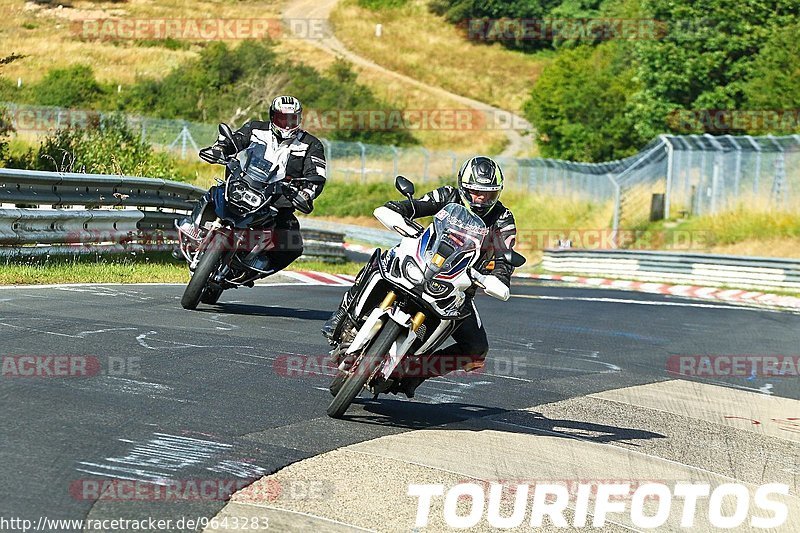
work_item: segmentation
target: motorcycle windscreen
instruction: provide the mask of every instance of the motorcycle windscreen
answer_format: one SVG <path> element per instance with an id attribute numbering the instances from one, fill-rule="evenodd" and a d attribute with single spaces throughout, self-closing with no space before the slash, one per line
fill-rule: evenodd
<path id="1" fill-rule="evenodd" d="M 282 179 L 278 173 L 279 165 L 271 161 L 265 157 L 265 146 L 257 143 L 253 143 L 247 148 L 241 152 L 237 156 L 248 180 L 251 184 L 263 186 L 278 182 Z"/>
<path id="2" fill-rule="evenodd" d="M 437 277 L 448 278 L 453 278 L 460 274 L 470 263 L 480 249 L 488 231 L 483 221 L 460 204 L 448 204 L 434 216 L 434 235 L 423 253 L 423 258 L 426 265 L 426 271 L 432 271 L 437 273 Z"/>

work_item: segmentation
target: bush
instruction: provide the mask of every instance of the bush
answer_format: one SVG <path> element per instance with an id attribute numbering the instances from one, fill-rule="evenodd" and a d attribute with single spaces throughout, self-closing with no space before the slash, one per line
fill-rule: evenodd
<path id="1" fill-rule="evenodd" d="M 8 159 L 9 135 L 13 130 L 7 110 L 0 106 L 0 165 Z"/>
<path id="2" fill-rule="evenodd" d="M 384 9 L 391 9 L 403 7 L 408 3 L 408 0 L 358 0 L 357 4 L 361 7 L 377 11 Z"/>
<path id="3" fill-rule="evenodd" d="M 102 96 L 104 92 L 100 85 L 96 80 L 91 67 L 83 65 L 77 65 L 63 69 L 50 70 L 44 78 L 31 87 L 31 97 L 36 104 L 47 105 L 72 108 L 92 106 Z"/>
<path id="4" fill-rule="evenodd" d="M 493 24 L 504 19 L 545 19 L 551 16 L 551 10 L 559 6 L 562 0 L 543 0 L 539 1 L 529 0 L 434 0 L 428 5 L 432 12 L 445 17 L 447 21 L 467 28 L 468 21 L 478 19 Z M 486 42 L 498 41 L 504 46 L 510 48 L 530 51 L 551 48 L 553 42 L 546 39 L 524 39 L 521 35 L 516 39 L 509 39 L 506 35 L 496 39 L 488 38 Z M 502 21 L 499 25 L 490 27 L 497 29 L 502 28 Z M 489 32 L 488 37 L 493 33 Z"/>
<path id="5" fill-rule="evenodd" d="M 213 43 L 201 51 L 200 56 L 179 66 L 161 80 L 142 79 L 117 101 L 116 109 L 147 114 L 155 114 L 162 118 L 177 118 L 207 122 L 225 122 L 238 125 L 249 119 L 266 117 L 273 98 L 279 94 L 293 94 L 301 100 L 306 109 L 320 112 L 328 110 L 367 110 L 386 109 L 386 105 L 375 97 L 368 88 L 356 83 L 356 75 L 347 62 L 339 60 L 324 74 L 308 66 L 279 60 L 269 40 L 232 48 L 222 43 Z M 368 131 L 353 129 L 339 129 L 324 133 L 324 136 L 333 140 L 361 141 L 382 144 L 410 145 L 416 143 L 414 137 L 406 130 L 380 131 Z"/>
<path id="6" fill-rule="evenodd" d="M 68 129 L 60 130 L 47 137 L 39 147 L 31 163 L 32 167 L 36 169 L 108 174 L 119 174 L 185 181 L 186 177 L 178 174 L 174 161 L 165 153 L 156 151 L 129 128 L 123 116 L 112 116 L 103 119 L 94 129 Z"/>

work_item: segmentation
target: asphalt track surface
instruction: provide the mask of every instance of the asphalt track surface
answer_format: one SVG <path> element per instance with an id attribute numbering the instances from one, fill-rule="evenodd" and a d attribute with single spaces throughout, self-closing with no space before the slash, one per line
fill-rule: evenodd
<path id="1" fill-rule="evenodd" d="M 324 413 L 330 399 L 327 376 L 284 376 L 275 366 L 283 355 L 323 356 L 328 348 L 318 330 L 340 299 L 343 286 L 270 285 L 225 293 L 220 304 L 185 312 L 180 305 L 181 285 L 86 286 L 45 288 L 23 287 L 0 290 L 0 356 L 90 355 L 97 358 L 104 370 L 98 376 L 33 378 L 0 376 L 0 401 L 3 407 L 0 447 L 0 516 L 28 518 L 190 518 L 215 516 L 225 501 L 91 501 L 73 490 L 83 480 L 120 478 L 146 480 L 229 479 L 254 480 L 297 461 L 347 445 L 383 436 L 501 413 L 613 389 L 676 378 L 665 371 L 668 356 L 688 354 L 796 354 L 800 341 L 800 315 L 639 293 L 515 283 L 514 298 L 504 303 L 481 296 L 476 304 L 488 328 L 492 348 L 487 372 L 478 379 L 428 381 L 413 402 L 384 395 L 376 402 L 358 400 L 344 420 L 330 420 Z M 800 398 L 797 378 L 710 380 L 706 382 L 796 399 Z M 109 356 L 135 366 L 120 374 L 109 375 Z"/>

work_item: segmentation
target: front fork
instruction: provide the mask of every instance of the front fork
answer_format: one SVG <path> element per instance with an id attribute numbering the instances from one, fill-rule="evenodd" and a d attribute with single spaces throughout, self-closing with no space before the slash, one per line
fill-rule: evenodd
<path id="1" fill-rule="evenodd" d="M 219 231 L 223 227 L 221 219 L 217 218 L 211 222 L 207 222 L 204 226 L 207 232 L 191 259 L 189 266 L 190 271 L 194 271 L 198 264 L 202 254 L 214 240 L 215 237 Z"/>
<path id="2" fill-rule="evenodd" d="M 417 337 L 417 332 L 426 319 L 424 312 L 417 312 L 413 317 L 394 305 L 398 296 L 391 290 L 378 307 L 372 311 L 347 350 L 343 359 L 339 366 L 340 370 L 346 371 L 357 352 L 363 351 L 382 329 L 388 320 L 393 320 L 402 326 L 407 332 L 405 337 L 394 342 L 388 354 L 390 358 L 385 361 L 380 373 L 384 379 L 388 379 L 402 360 Z"/>

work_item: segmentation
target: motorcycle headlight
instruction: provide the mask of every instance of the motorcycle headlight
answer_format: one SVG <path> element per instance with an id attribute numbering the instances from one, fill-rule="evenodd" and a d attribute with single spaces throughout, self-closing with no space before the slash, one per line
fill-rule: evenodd
<path id="1" fill-rule="evenodd" d="M 416 263 L 410 258 L 405 261 L 403 267 L 403 271 L 406 278 L 417 286 L 425 281 L 424 275 L 422 271 Z"/>
<path id="2" fill-rule="evenodd" d="M 245 204 L 253 208 L 258 208 L 264 203 L 264 197 L 251 189 L 245 184 L 241 182 L 237 182 L 232 184 L 231 185 L 230 196 L 233 201 Z"/>

